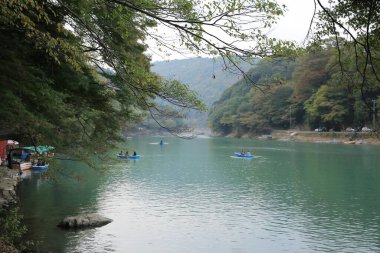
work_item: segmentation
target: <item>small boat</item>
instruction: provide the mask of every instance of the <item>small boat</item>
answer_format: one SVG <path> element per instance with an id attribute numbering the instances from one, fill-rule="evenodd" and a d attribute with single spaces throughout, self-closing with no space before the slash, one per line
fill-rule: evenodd
<path id="1" fill-rule="evenodd" d="M 32 168 L 32 163 L 30 162 L 19 162 L 15 163 L 12 163 L 12 169 L 17 169 L 21 171 L 23 171 L 28 170 Z"/>
<path id="2" fill-rule="evenodd" d="M 139 159 L 143 156 L 141 155 L 129 155 L 125 156 L 127 155 L 122 155 L 118 154 L 118 156 L 117 154 L 118 158 L 125 159 Z"/>
<path id="3" fill-rule="evenodd" d="M 44 164 L 46 165 L 36 165 L 32 166 L 32 170 L 38 171 L 39 170 L 44 170 L 48 169 L 48 164 Z"/>
<path id="4" fill-rule="evenodd" d="M 342 142 L 345 144 L 356 144 L 356 141 L 344 141 L 346 142 Z"/>
<path id="5" fill-rule="evenodd" d="M 256 140 L 272 140 L 272 138 L 273 140 L 272 135 L 268 134 L 270 135 L 263 135 L 256 137 Z"/>
<path id="6" fill-rule="evenodd" d="M 133 159 L 139 159 L 143 156 L 139 155 L 131 155 L 126 158 Z"/>
<path id="7" fill-rule="evenodd" d="M 235 152 L 235 154 L 234 152 L 235 156 L 243 158 L 252 158 L 255 156 L 249 153 L 247 153 L 243 154 L 239 152 Z"/>

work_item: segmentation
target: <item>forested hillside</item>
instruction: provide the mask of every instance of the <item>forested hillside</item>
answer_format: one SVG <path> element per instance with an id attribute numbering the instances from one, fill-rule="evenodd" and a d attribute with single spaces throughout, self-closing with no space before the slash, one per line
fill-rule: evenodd
<path id="1" fill-rule="evenodd" d="M 215 59 L 207 58 L 192 58 L 188 59 L 154 62 L 152 67 L 152 71 L 165 78 L 170 80 L 175 79 L 188 85 L 193 90 L 197 92 L 206 105 L 210 106 L 219 98 L 224 90 L 232 85 L 242 77 L 242 73 L 235 68 L 233 71 L 227 70 L 221 58 L 220 57 Z M 253 66 L 242 61 L 239 66 L 242 70 L 246 71 Z"/>
<path id="2" fill-rule="evenodd" d="M 152 67 L 152 71 L 169 80 L 177 80 L 187 85 L 198 94 L 200 98 L 210 110 L 212 104 L 219 98 L 225 89 L 229 87 L 242 78 L 242 71 L 248 71 L 253 66 L 254 60 L 250 63 L 244 62 L 240 62 L 238 66 L 240 69 L 230 65 L 226 65 L 220 57 L 214 59 L 208 58 L 194 58 L 178 60 L 155 62 Z M 176 124 L 185 124 L 190 127 L 196 127 L 200 128 L 207 127 L 207 118 L 208 112 L 187 111 L 185 120 L 176 120 Z M 176 125 L 172 121 L 170 125 Z"/>
<path id="3" fill-rule="evenodd" d="M 237 136 L 269 133 L 274 129 L 282 129 L 297 128 L 306 130 L 313 129 L 342 131 L 349 127 L 358 130 L 365 126 L 373 128 L 375 112 L 380 116 L 376 107 L 380 102 L 380 89 L 376 77 L 373 73 L 367 73 L 365 86 L 361 77 L 361 73 L 357 71 L 357 62 L 354 54 L 339 55 L 339 52 L 332 41 L 327 40 L 324 45 L 317 47 L 311 47 L 294 61 L 285 59 L 277 60 L 261 60 L 257 67 L 250 71 L 249 75 L 256 84 L 248 83 L 244 80 L 239 81 L 225 91 L 220 98 L 212 107 L 209 116 L 209 124 L 213 131 L 224 135 L 233 134 Z M 348 43 L 342 50 L 355 50 Z M 378 70 L 380 66 L 373 64 L 373 69 Z"/>

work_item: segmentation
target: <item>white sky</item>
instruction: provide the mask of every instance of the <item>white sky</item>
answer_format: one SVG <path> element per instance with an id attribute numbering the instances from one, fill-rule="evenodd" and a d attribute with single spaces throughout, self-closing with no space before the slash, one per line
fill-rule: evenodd
<path id="1" fill-rule="evenodd" d="M 279 39 L 288 40 L 293 40 L 301 44 L 304 40 L 307 34 L 308 30 L 314 11 L 314 0 L 276 0 L 280 4 L 285 4 L 288 10 L 282 18 L 278 22 L 276 26 L 272 28 L 269 34 L 271 37 L 275 37 Z M 169 53 L 172 55 L 167 55 L 164 53 L 154 53 L 147 51 L 151 56 L 153 61 L 159 61 L 177 59 L 182 59 L 192 57 L 196 57 L 196 55 L 181 55 L 177 53 L 173 52 Z"/>
<path id="2" fill-rule="evenodd" d="M 312 18 L 314 11 L 314 0 L 277 0 L 278 3 L 286 5 L 288 10 L 278 23 L 276 27 L 271 34 L 274 37 L 282 39 L 293 40 L 302 43 L 306 36 L 309 28 L 310 22 Z"/>

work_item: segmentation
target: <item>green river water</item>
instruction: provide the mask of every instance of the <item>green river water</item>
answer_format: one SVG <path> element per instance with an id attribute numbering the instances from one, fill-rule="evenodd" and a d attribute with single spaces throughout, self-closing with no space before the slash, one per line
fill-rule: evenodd
<path id="1" fill-rule="evenodd" d="M 202 138 L 187 140 L 170 137 L 162 138 L 170 144 L 162 146 L 153 144 L 160 141 L 161 137 L 141 137 L 128 140 L 123 149 L 135 150 L 144 156 L 139 161 L 123 160 L 110 162 L 107 171 L 98 172 L 78 162 L 65 160 L 60 161 L 63 169 L 55 174 L 56 180 L 52 181 L 42 174 L 26 175 L 19 187 L 21 210 L 29 230 L 27 238 L 39 242 L 39 252 L 179 252 L 218 252 L 380 252 L 380 148 L 375 146 L 332 144 L 300 143 L 226 138 Z M 114 220 L 111 224 L 98 228 L 82 230 L 62 230 L 55 225 L 65 216 L 83 213 L 99 213 Z M 233 152 L 243 148 L 249 150 L 258 157 L 251 160 L 232 158 Z M 121 150 L 114 150 L 115 156 Z"/>

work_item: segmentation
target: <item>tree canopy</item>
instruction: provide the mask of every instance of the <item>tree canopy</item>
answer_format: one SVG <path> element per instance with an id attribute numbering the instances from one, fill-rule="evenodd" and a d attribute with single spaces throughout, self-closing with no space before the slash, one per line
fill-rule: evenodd
<path id="1" fill-rule="evenodd" d="M 315 22 L 312 26 L 311 34 L 313 34 L 313 42 L 318 45 L 327 37 L 333 36 L 334 40 L 334 45 L 337 52 L 337 64 L 340 69 L 340 74 L 343 80 L 353 88 L 360 91 L 363 102 L 370 108 L 373 99 L 377 99 L 373 92 L 374 87 L 379 87 L 380 81 L 379 69 L 380 35 L 380 2 L 376 0 L 358 1 L 360 0 L 336 0 L 328 1 L 328 5 L 324 2 L 319 0 L 315 0 L 315 4 L 319 9 L 315 18 Z M 346 64 L 349 60 L 354 64 Z"/>
<path id="2" fill-rule="evenodd" d="M 335 44 L 330 43 L 334 40 L 328 39 L 321 45 L 309 47 L 305 54 L 298 56 L 295 62 L 261 60 L 258 65 L 248 73 L 259 78 L 260 90 L 251 86 L 244 86 L 242 81 L 238 82 L 223 93 L 221 97 L 214 105 L 209 116 L 210 125 L 213 130 L 224 135 L 233 134 L 238 136 L 245 135 L 253 135 L 270 132 L 274 129 L 281 129 L 298 128 L 308 130 L 317 128 L 332 129 L 338 131 L 351 127 L 357 130 L 365 126 L 369 126 L 375 130 L 379 128 L 379 124 L 374 125 L 373 118 L 375 113 L 373 105 L 380 102 L 380 86 L 375 81 L 374 73 L 368 73 L 366 78 L 374 82 L 362 89 L 362 77 L 356 70 L 355 54 L 345 54 L 340 56 Z M 350 52 L 351 46 L 348 42 L 343 50 Z M 367 105 L 369 98 L 373 99 L 371 107 Z M 341 72 L 341 66 L 347 71 Z"/>
<path id="3" fill-rule="evenodd" d="M 163 48 L 178 49 L 178 43 L 192 51 L 198 53 L 221 55 L 225 61 L 236 59 L 245 60 L 257 56 L 283 55 L 295 47 L 292 43 L 280 41 L 267 37 L 263 31 L 271 26 L 283 12 L 285 8 L 271 0 L 219 1 L 167 0 L 162 1 L 148 0 L 135 1 L 115 0 L 4 0 L 0 7 L 0 39 L 2 46 L 0 54 L 0 100 L 2 104 L 0 111 L 0 127 L 10 132 L 25 144 L 50 144 L 75 153 L 76 149 L 87 150 L 103 150 L 111 144 L 120 139 L 120 130 L 129 122 L 137 121 L 147 110 L 159 124 L 160 115 L 164 112 L 155 105 L 154 99 L 159 98 L 179 107 L 201 110 L 205 108 L 195 93 L 186 86 L 174 80 L 167 81 L 150 72 L 150 59 L 146 53 L 148 38 L 153 39 Z M 170 28 L 178 37 L 178 41 L 172 41 L 161 31 Z"/>
<path id="4" fill-rule="evenodd" d="M 304 54 L 296 58 L 296 66 L 291 79 L 286 83 L 294 89 L 289 99 L 283 99 L 282 106 L 288 106 L 288 112 L 292 108 L 293 115 L 288 115 L 290 122 L 293 116 L 298 128 L 308 129 L 316 127 L 339 130 L 349 126 L 358 129 L 366 125 L 370 125 L 376 129 L 380 128 L 372 120 L 374 116 L 379 114 L 380 77 L 379 79 L 380 59 L 379 20 L 380 2 L 376 0 L 363 1 L 353 0 L 337 0 L 325 1 L 315 0 L 315 14 L 310 24 L 309 35 L 310 40 L 305 49 Z M 268 118 L 274 116 L 273 111 L 267 109 L 271 97 L 261 103 L 261 97 L 257 95 L 255 91 L 251 91 L 251 96 L 240 97 L 244 103 L 250 102 L 251 107 L 250 111 L 240 115 L 235 109 L 231 114 L 235 120 L 227 122 L 232 126 L 228 131 L 240 134 L 241 130 L 238 126 L 239 122 L 244 122 L 249 126 L 255 125 L 260 127 L 244 131 L 251 134 L 257 131 L 264 131 L 276 128 L 285 128 L 268 122 Z M 225 95 L 233 93 L 240 84 L 236 84 L 231 90 L 227 91 L 215 105 L 229 109 L 234 107 L 228 103 L 238 98 L 234 97 L 226 99 Z M 225 129 L 218 127 L 221 122 L 216 116 L 219 109 L 214 108 L 210 116 L 210 123 L 214 130 L 223 133 Z"/>

